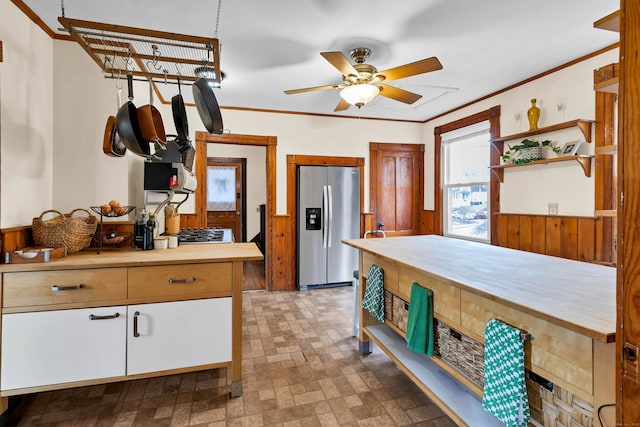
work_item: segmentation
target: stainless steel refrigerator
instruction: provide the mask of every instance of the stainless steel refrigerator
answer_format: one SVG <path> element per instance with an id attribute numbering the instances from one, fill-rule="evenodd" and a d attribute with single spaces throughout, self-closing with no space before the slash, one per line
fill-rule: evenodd
<path id="1" fill-rule="evenodd" d="M 358 238 L 360 229 L 360 177 L 358 167 L 324 166 L 298 166 L 297 219 L 297 283 L 300 290 L 317 287 L 329 287 L 352 283 L 354 270 L 358 267 L 357 250 L 342 243 L 341 239 Z"/>

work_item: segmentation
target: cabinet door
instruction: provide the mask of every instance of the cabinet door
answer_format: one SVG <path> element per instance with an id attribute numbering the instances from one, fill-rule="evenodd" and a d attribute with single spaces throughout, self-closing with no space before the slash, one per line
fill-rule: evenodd
<path id="1" fill-rule="evenodd" d="M 148 372 L 159 371 L 231 361 L 232 355 L 232 326 L 232 298 L 216 298 L 209 299 L 128 306 L 128 330 L 127 337 L 128 345 L 127 374 L 131 375 Z"/>
<path id="2" fill-rule="evenodd" d="M 5 390 L 125 375 L 126 337 L 126 307 L 112 307 L 9 314 L 2 315 L 1 389 Z"/>

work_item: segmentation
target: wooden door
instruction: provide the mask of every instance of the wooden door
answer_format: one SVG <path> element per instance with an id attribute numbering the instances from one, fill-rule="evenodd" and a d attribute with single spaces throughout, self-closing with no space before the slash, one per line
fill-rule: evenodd
<path id="1" fill-rule="evenodd" d="M 245 171 L 246 159 L 208 158 L 207 175 L 207 227 L 219 227 L 232 229 L 235 241 L 241 242 L 246 240 L 246 186 Z"/>
<path id="2" fill-rule="evenodd" d="M 375 225 L 382 221 L 384 225 L 383 229 L 387 235 L 409 235 L 418 234 L 420 227 L 420 213 L 423 208 L 423 178 L 424 144 L 394 144 L 370 143 L 370 157 L 371 161 L 370 184 L 371 209 L 375 219 Z"/>

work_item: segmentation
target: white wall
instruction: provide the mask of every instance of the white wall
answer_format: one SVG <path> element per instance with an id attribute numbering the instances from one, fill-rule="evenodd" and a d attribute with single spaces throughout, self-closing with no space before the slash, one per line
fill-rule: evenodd
<path id="1" fill-rule="evenodd" d="M 527 131 L 530 127 L 525 113 L 531 105 L 530 99 L 536 98 L 541 111 L 539 128 L 575 119 L 595 119 L 595 93 L 593 89 L 593 70 L 618 61 L 618 50 L 614 49 L 554 73 L 426 123 L 424 127 L 425 153 L 425 209 L 434 209 L 434 174 L 433 157 L 435 128 L 497 105 L 501 105 L 501 135 L 505 136 Z M 594 216 L 594 177 L 586 178 L 577 162 L 562 162 L 550 164 L 511 168 L 504 171 L 504 182 L 501 186 L 500 202 L 502 213 L 548 214 L 548 202 L 558 203 L 558 215 Z M 561 146 L 567 142 L 584 138 L 578 128 L 534 136 L 539 140 L 550 139 L 554 145 Z M 594 154 L 594 142 L 580 146 L 579 154 Z M 564 112 L 558 111 L 556 105 L 560 99 L 564 104 Z M 522 114 L 519 123 L 515 118 L 517 113 Z M 516 144 L 519 140 L 504 143 Z"/>
<path id="2" fill-rule="evenodd" d="M 52 88 L 53 84 L 52 68 L 52 40 L 10 2 L 3 0 L 0 4 L 0 38 L 3 42 L 3 60 L 0 64 L 0 178 L 1 182 L 0 213 L 0 228 L 31 224 L 32 218 L 52 207 L 52 160 L 53 138 Z"/>
<path id="3" fill-rule="evenodd" d="M 62 211 L 102 204 L 114 198 L 131 205 L 142 206 L 144 198 L 142 188 L 143 158 L 130 154 L 122 158 L 109 158 L 102 153 L 102 137 L 107 116 L 116 112 L 116 81 L 103 78 L 100 69 L 76 43 L 52 40 L 9 2 L 0 2 L 0 36 L 4 43 L 4 62 L 0 64 L 0 162 L 1 186 L 0 227 L 10 227 L 30 224 L 33 217 L 52 207 Z M 369 142 L 425 143 L 425 209 L 433 209 L 433 131 L 435 127 L 497 105 L 502 105 L 501 130 L 503 136 L 527 129 L 524 115 L 519 124 L 514 120 L 514 111 L 526 112 L 531 98 L 537 98 L 542 111 L 540 127 L 561 121 L 555 106 L 556 99 L 566 98 L 565 120 L 594 117 L 593 69 L 617 61 L 615 50 L 424 124 L 375 120 L 340 118 L 232 110 L 222 109 L 224 125 L 234 133 L 277 136 L 276 213 L 286 214 L 286 156 L 290 154 L 365 157 L 365 210 L 369 209 Z M 535 166 L 506 170 L 501 191 L 502 212 L 547 213 L 547 202 L 558 202 L 560 214 L 593 215 L 593 179 L 585 178 L 577 164 L 560 163 L 546 166 Z M 187 107 L 191 137 L 204 129 L 195 107 Z M 148 104 L 148 88 L 145 82 L 135 82 L 135 104 Z M 163 115 L 168 134 L 174 132 L 170 105 L 156 104 Z M 560 144 L 576 136 L 559 133 L 549 136 Z M 241 157 L 241 149 L 230 147 L 229 156 Z M 593 144 L 583 146 L 581 153 L 593 152 Z"/>

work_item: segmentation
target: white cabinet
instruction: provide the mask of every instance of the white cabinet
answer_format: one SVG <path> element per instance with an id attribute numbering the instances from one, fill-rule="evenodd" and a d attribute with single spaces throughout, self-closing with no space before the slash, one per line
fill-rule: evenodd
<path id="1" fill-rule="evenodd" d="M 226 362 L 232 360 L 232 298 L 222 298 L 98 308 L 7 314 L 2 316 L 2 334 L 3 344 L 1 368 L 1 389 L 5 390 L 145 373 Z"/>
<path id="2" fill-rule="evenodd" d="M 134 305 L 128 307 L 127 345 L 127 374 L 129 375 L 225 362 L 232 360 L 232 298 L 223 298 L 194 300 L 175 302 Z"/>
<path id="3" fill-rule="evenodd" d="M 1 385 L 2 390 L 14 389 L 125 375 L 126 337 L 126 306 L 7 314 L 2 315 L 2 340 Z"/>

